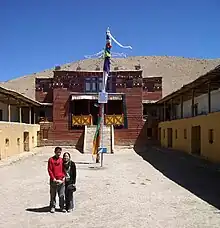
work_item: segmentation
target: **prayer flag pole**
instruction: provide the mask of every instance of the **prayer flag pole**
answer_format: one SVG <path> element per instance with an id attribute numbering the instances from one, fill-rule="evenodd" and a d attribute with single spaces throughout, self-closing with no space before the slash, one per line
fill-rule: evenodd
<path id="1" fill-rule="evenodd" d="M 100 162 L 99 161 L 101 157 L 100 165 L 102 168 L 103 164 L 103 153 L 107 153 L 107 148 L 105 148 L 104 141 L 104 111 L 105 103 L 108 103 L 108 94 L 106 91 L 107 81 L 109 76 L 110 70 L 111 50 L 112 46 L 111 42 L 112 40 L 118 45 L 122 48 L 126 48 L 131 49 L 133 48 L 130 46 L 124 46 L 117 41 L 111 34 L 109 28 L 107 28 L 106 35 L 106 43 L 103 55 L 104 59 L 103 70 L 102 91 L 100 92 L 99 93 L 98 100 L 100 112 L 99 117 L 99 119 L 93 143 L 93 150 L 92 154 L 97 156 L 96 157 L 96 162 Z M 96 57 L 98 55 L 102 52 L 98 52 L 100 53 L 95 54 Z"/>

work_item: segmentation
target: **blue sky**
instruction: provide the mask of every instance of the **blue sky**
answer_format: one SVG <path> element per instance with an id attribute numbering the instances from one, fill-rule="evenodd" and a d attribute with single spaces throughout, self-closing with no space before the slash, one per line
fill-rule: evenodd
<path id="1" fill-rule="evenodd" d="M 114 52 L 124 52 L 130 55 L 162 55 L 179 56 L 203 58 L 220 58 L 220 31 L 219 27 L 220 19 L 220 0 L 214 0 L 137 0 L 133 1 L 117 0 L 106 1 L 96 0 L 80 0 L 82 1 L 71 0 L 0 0 L 0 27 L 1 31 L 0 38 L 0 81 L 8 80 L 16 77 L 50 68 L 57 65 L 82 59 L 87 55 L 95 53 L 101 50 L 105 43 L 105 33 L 107 26 L 110 26 L 111 32 L 122 44 L 128 44 L 134 46 L 132 51 L 123 50 L 114 44 L 113 49 Z"/>

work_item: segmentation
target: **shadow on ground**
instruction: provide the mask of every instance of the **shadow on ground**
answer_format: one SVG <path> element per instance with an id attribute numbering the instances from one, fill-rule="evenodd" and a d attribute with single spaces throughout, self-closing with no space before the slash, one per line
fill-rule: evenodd
<path id="1" fill-rule="evenodd" d="M 43 206 L 45 207 L 35 208 L 27 208 L 26 211 L 33 212 L 41 213 L 45 213 L 50 211 L 50 207 L 48 206 Z"/>
<path id="2" fill-rule="evenodd" d="M 35 208 L 27 208 L 26 211 L 30 212 L 41 213 L 45 213 L 50 212 L 50 207 L 48 206 L 43 206 L 45 207 Z M 61 210 L 59 209 L 54 210 L 57 212 L 61 212 Z"/>
<path id="3" fill-rule="evenodd" d="M 219 209 L 220 209 L 220 177 L 219 166 L 212 163 L 192 156 L 188 154 L 182 152 L 159 148 L 159 147 L 150 146 L 144 149 L 135 148 L 136 153 L 140 155 L 144 160 L 148 162 L 167 177 L 178 184 L 208 203 Z"/>

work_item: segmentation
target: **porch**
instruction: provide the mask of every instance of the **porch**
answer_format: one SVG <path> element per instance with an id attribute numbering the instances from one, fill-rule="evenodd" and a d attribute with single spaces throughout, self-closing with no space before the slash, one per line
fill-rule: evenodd
<path id="1" fill-rule="evenodd" d="M 71 124 L 72 128 L 76 128 L 81 127 L 87 125 L 85 126 L 97 125 L 98 119 L 100 112 L 98 100 L 98 94 L 94 94 L 86 95 L 74 94 L 76 95 L 71 95 L 70 110 L 71 120 Z M 123 127 L 124 125 L 124 111 L 125 109 L 122 94 L 109 94 L 108 101 L 107 105 L 106 103 L 105 105 L 104 120 L 105 125 L 113 125 L 116 127 Z"/>

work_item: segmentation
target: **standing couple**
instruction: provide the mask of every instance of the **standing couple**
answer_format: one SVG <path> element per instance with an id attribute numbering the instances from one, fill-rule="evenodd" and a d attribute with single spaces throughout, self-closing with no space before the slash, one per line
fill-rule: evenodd
<path id="1" fill-rule="evenodd" d="M 72 211 L 74 207 L 73 198 L 73 194 L 76 190 L 75 184 L 76 180 L 76 168 L 75 164 L 71 159 L 70 155 L 67 151 L 63 154 L 63 158 L 60 157 L 62 152 L 62 148 L 58 147 L 56 147 L 54 151 L 55 155 L 48 160 L 48 171 L 50 178 L 50 209 L 51 213 L 55 213 L 56 200 L 56 196 L 58 192 L 60 210 L 63 212 L 70 212 Z"/>

